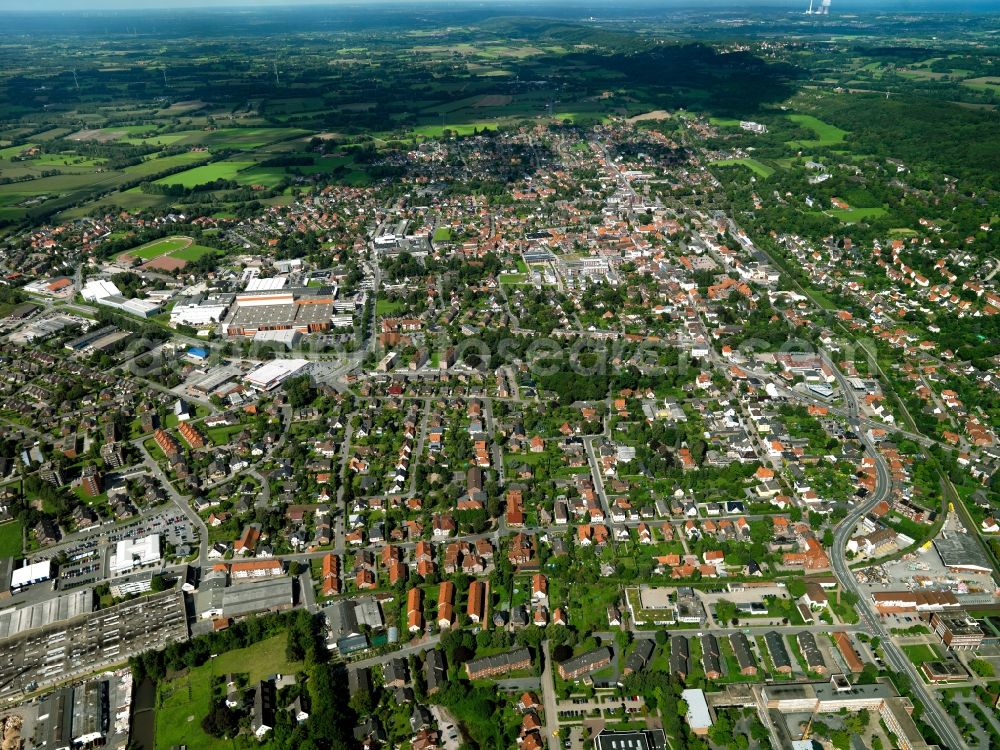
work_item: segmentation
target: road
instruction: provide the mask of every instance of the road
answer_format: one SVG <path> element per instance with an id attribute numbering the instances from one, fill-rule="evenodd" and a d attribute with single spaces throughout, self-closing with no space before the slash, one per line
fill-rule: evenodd
<path id="1" fill-rule="evenodd" d="M 440 635 L 436 634 L 420 638 L 419 642 L 409 644 L 399 649 L 380 655 L 348 663 L 347 665 L 349 669 L 370 667 L 384 664 L 395 658 L 406 657 L 426 651 L 435 647 L 440 639 Z"/>
<path id="2" fill-rule="evenodd" d="M 611 510 L 605 489 L 603 472 L 597 456 L 594 444 L 597 439 L 604 441 L 608 432 L 608 427 L 607 414 L 604 418 L 604 432 L 600 435 L 585 436 L 583 439 L 587 454 L 592 476 L 594 480 L 595 490 L 597 494 L 606 518 L 611 519 Z"/>
<path id="3" fill-rule="evenodd" d="M 558 734 L 558 711 L 553 672 L 554 666 L 550 657 L 549 640 L 542 641 L 543 664 L 542 677 L 542 695 L 545 723 L 545 734 L 547 738 L 549 750 L 560 750 Z"/>
<path id="4" fill-rule="evenodd" d="M 876 470 L 876 486 L 873 492 L 856 505 L 842 522 L 835 528 L 834 543 L 829 554 L 832 568 L 843 589 L 853 592 L 858 598 L 857 610 L 872 633 L 880 638 L 886 663 L 895 671 L 906 674 L 909 678 L 915 694 L 924 707 L 923 720 L 933 728 L 945 747 L 957 750 L 966 746 L 956 727 L 935 697 L 926 687 L 912 662 L 890 636 L 877 613 L 871 600 L 861 588 L 846 561 L 846 546 L 858 523 L 873 507 L 888 496 L 892 483 L 891 473 L 885 459 L 867 434 L 857 429 L 867 453 L 874 459 Z M 857 397 L 838 368 L 827 360 L 844 392 L 845 404 L 849 412 L 854 414 L 852 421 L 857 422 Z"/>
<path id="5" fill-rule="evenodd" d="M 159 465 L 146 450 L 142 440 L 133 441 L 142 456 L 144 464 L 152 475 L 159 481 L 176 507 L 187 517 L 198 531 L 200 539 L 198 560 L 202 565 L 207 564 L 208 558 L 208 544 L 209 536 L 207 527 L 204 522 L 191 506 L 189 500 L 178 493 Z"/>

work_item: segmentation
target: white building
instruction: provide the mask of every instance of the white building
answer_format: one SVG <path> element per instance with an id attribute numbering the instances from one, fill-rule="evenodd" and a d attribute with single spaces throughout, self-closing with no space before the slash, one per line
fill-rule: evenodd
<path id="1" fill-rule="evenodd" d="M 247 374 L 245 381 L 258 391 L 269 391 L 274 389 L 286 379 L 298 373 L 310 363 L 307 359 L 279 359 L 267 363 Z"/>
<path id="2" fill-rule="evenodd" d="M 170 322 L 171 326 L 184 325 L 196 328 L 216 324 L 224 317 L 229 307 L 229 303 L 222 300 L 207 300 L 199 303 L 180 303 L 174 306 L 170 314 Z"/>
<path id="3" fill-rule="evenodd" d="M 52 568 L 52 563 L 49 559 L 32 564 L 27 564 L 22 567 L 12 571 L 10 587 L 14 591 L 33 584 L 45 581 L 51 578 Z"/>
<path id="4" fill-rule="evenodd" d="M 697 735 L 706 735 L 713 722 L 708 705 L 703 691 L 699 689 L 684 689 L 681 695 L 687 706 L 687 710 L 685 718 L 692 732 Z"/>
<path id="5" fill-rule="evenodd" d="M 112 576 L 126 573 L 136 568 L 159 563 L 161 559 L 159 535 L 154 534 L 138 539 L 125 539 L 118 541 L 110 559 L 110 572 Z"/>

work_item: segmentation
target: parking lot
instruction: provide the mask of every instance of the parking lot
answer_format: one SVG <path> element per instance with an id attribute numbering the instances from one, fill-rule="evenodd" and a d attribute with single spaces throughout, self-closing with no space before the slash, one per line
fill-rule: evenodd
<path id="1" fill-rule="evenodd" d="M 123 539 L 135 539 L 154 534 L 160 535 L 165 543 L 171 545 L 183 555 L 184 549 L 197 544 L 198 535 L 187 517 L 169 507 L 148 518 L 140 518 L 119 526 L 104 526 L 96 528 L 69 546 L 39 552 L 32 559 L 38 561 L 52 558 L 59 554 L 65 554 L 66 561 L 60 568 L 57 586 L 59 590 L 70 590 L 82 586 L 98 584 L 108 576 L 108 560 L 112 547 Z"/>

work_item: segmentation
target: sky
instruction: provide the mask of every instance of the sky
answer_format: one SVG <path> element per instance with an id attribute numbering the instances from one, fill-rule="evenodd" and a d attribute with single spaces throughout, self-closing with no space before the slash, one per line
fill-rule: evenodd
<path id="1" fill-rule="evenodd" d="M 27 3 L 22 0 L 0 0 L 0 11 L 21 11 L 25 12 L 54 11 L 58 12 L 104 10 L 134 11 L 153 8 L 204 9 L 239 7 L 285 7 L 347 4 L 355 6 L 371 5 L 374 9 L 383 4 L 419 6 L 424 0 L 33 0 Z M 606 5 L 609 9 L 644 6 L 652 8 L 689 7 L 709 8 L 714 6 L 727 9 L 754 8 L 796 9 L 805 5 L 805 0 L 623 0 L 501 0 L 496 4 L 508 7 L 512 5 L 523 4 L 530 7 L 534 13 L 544 14 L 545 5 L 576 6 L 595 11 Z M 833 0 L 834 13 L 839 8 L 846 12 L 866 9 L 926 11 L 996 11 L 1000 5 L 1000 0 Z M 489 7 L 491 0 L 453 0 L 446 4 L 440 0 L 430 0 L 430 4 L 465 5 L 471 7 Z"/>

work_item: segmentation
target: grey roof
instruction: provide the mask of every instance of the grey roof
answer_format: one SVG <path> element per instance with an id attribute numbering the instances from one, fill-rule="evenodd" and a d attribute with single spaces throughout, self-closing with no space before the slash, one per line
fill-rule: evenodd
<path id="1" fill-rule="evenodd" d="M 255 691 L 252 720 L 252 727 L 255 731 L 262 727 L 274 728 L 275 724 L 275 714 L 276 692 L 274 683 L 268 679 L 259 683 Z"/>
<path id="2" fill-rule="evenodd" d="M 575 656 L 560 663 L 560 667 L 567 673 L 576 673 L 583 669 L 594 669 L 598 665 L 610 659 L 612 655 L 610 649 L 606 647 L 601 647 L 591 651 Z"/>
<path id="3" fill-rule="evenodd" d="M 751 667 L 756 667 L 756 662 L 752 654 L 747 637 L 742 633 L 735 633 L 730 635 L 730 643 L 741 670 Z"/>
<path id="4" fill-rule="evenodd" d="M 383 665 L 383 677 L 386 684 L 399 680 L 405 683 L 409 681 L 409 676 L 407 663 L 405 659 L 401 658 L 395 658 Z"/>
<path id="5" fill-rule="evenodd" d="M 625 664 L 625 668 L 634 672 L 644 669 L 648 663 L 654 651 L 654 643 L 652 640 L 643 638 L 636 641 L 634 647 Z"/>
<path id="6" fill-rule="evenodd" d="M 353 695 L 360 691 L 372 692 L 372 682 L 370 672 L 368 668 L 356 668 L 348 671 L 348 679 L 349 695 Z"/>
<path id="7" fill-rule="evenodd" d="M 442 653 L 434 648 L 426 652 L 425 671 L 425 678 L 428 691 L 434 690 L 443 686 L 446 681 L 446 666 L 444 657 Z"/>
<path id="8" fill-rule="evenodd" d="M 687 639 L 683 636 L 677 635 L 671 636 L 670 672 L 687 675 L 688 667 L 689 652 Z"/>
<path id="9" fill-rule="evenodd" d="M 706 674 L 713 672 L 721 674 L 721 663 L 719 645 L 715 636 L 711 634 L 706 634 L 702 639 L 703 664 Z"/>
<path id="10" fill-rule="evenodd" d="M 953 534 L 946 537 L 940 537 L 934 540 L 933 544 L 944 564 L 949 567 L 974 567 L 991 570 L 991 565 L 980 545 L 973 535 L 967 534 Z"/>
<path id="11" fill-rule="evenodd" d="M 338 600 L 324 610 L 325 616 L 333 638 L 338 640 L 343 637 L 357 635 L 361 633 L 357 617 L 357 609 L 353 600 Z"/>
<path id="12" fill-rule="evenodd" d="M 809 669 L 815 671 L 821 669 L 825 669 L 825 663 L 816 641 L 815 636 L 810 632 L 804 631 L 796 634 L 797 643 Z"/>
<path id="13" fill-rule="evenodd" d="M 279 577 L 270 580 L 242 583 L 238 586 L 228 587 L 223 590 L 222 605 L 224 617 L 238 617 L 248 614 L 290 607 L 294 604 L 294 584 L 292 579 L 287 577 Z"/>
<path id="14" fill-rule="evenodd" d="M 778 669 L 784 668 L 791 669 L 792 665 L 791 660 L 782 635 L 775 631 L 769 631 L 764 636 L 766 644 L 775 668 Z"/>
<path id="15" fill-rule="evenodd" d="M 516 664 L 521 663 L 525 660 L 530 660 L 530 651 L 526 648 L 519 648 L 512 651 L 492 655 L 483 657 L 466 662 L 467 670 L 472 673 L 476 673 L 484 669 L 509 667 Z"/>

